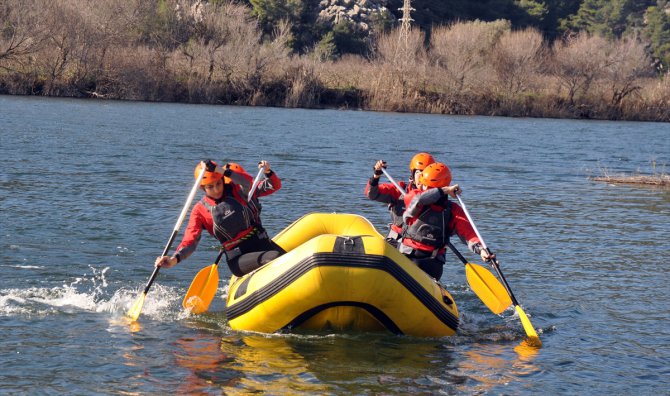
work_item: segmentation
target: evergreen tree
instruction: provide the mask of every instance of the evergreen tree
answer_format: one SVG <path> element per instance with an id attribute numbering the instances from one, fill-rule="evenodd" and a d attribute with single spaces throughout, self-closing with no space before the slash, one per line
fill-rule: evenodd
<path id="1" fill-rule="evenodd" d="M 547 14 L 539 27 L 548 39 L 554 39 L 564 32 L 560 28 L 561 20 L 568 18 L 570 15 L 574 14 L 579 10 L 582 0 L 546 0 L 545 2 L 547 9 Z"/>
<path id="2" fill-rule="evenodd" d="M 670 66 L 670 14 L 670 3 L 666 0 L 659 0 L 656 6 L 649 7 L 645 14 L 646 26 L 644 30 L 644 35 L 650 42 L 652 54 L 661 62 L 655 66 L 660 70 L 667 71 Z"/>
<path id="3" fill-rule="evenodd" d="M 637 34 L 642 26 L 642 17 L 646 8 L 654 4 L 655 0 L 584 0 L 576 14 L 570 16 L 564 20 L 562 26 L 565 30 L 582 31 L 586 31 L 592 34 L 597 34 L 610 39 L 617 37 L 621 37 L 628 33 Z"/>
<path id="4" fill-rule="evenodd" d="M 318 5 L 317 2 L 306 0 L 249 0 L 252 7 L 252 14 L 257 17 L 261 28 L 265 36 L 271 36 L 274 30 L 283 19 L 291 24 L 292 40 L 288 43 L 295 52 L 302 52 L 308 47 L 312 46 L 318 37 L 325 33 L 322 26 L 313 22 L 316 20 L 315 10 Z"/>

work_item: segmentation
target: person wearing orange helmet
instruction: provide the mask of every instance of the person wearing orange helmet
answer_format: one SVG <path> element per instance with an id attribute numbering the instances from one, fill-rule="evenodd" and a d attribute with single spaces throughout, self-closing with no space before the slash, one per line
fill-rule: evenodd
<path id="1" fill-rule="evenodd" d="M 475 254 L 480 254 L 483 260 L 487 261 L 492 257 L 481 247 L 481 243 L 463 210 L 457 203 L 450 201 L 448 197 L 450 193 L 461 193 L 458 185 L 450 186 L 452 175 L 449 167 L 442 163 L 436 162 L 427 166 L 419 175 L 417 187 L 406 194 L 404 198 L 406 208 L 403 214 L 404 226 L 401 240 L 398 249 L 416 263 L 421 269 L 434 278 L 438 280 L 442 277 L 446 248 L 450 236 L 457 235 Z"/>
<path id="2" fill-rule="evenodd" d="M 183 239 L 172 256 L 161 256 L 156 259 L 155 266 L 170 268 L 191 255 L 195 250 L 201 237 L 202 229 L 206 230 L 222 244 L 229 268 L 234 275 L 241 276 L 258 268 L 284 253 L 283 249 L 272 241 L 263 227 L 260 216 L 262 208 L 258 198 L 273 193 L 281 188 L 281 181 L 271 168 L 267 161 L 261 161 L 258 166 L 264 170 L 265 180 L 259 185 L 248 202 L 247 199 L 248 193 L 252 185 L 253 179 L 240 165 L 232 163 L 221 167 L 211 160 L 204 161 L 206 170 L 201 183 L 201 188 L 206 195 L 192 209 Z M 197 180 L 202 168 L 202 163 L 196 167 L 194 174 Z"/>
<path id="3" fill-rule="evenodd" d="M 373 167 L 374 174 L 369 180 L 365 189 L 365 194 L 369 199 L 387 204 L 391 217 L 391 221 L 386 239 L 392 246 L 397 247 L 400 238 L 402 234 L 403 220 L 402 216 L 405 210 L 405 203 L 401 195 L 417 187 L 418 179 L 422 171 L 429 165 L 435 162 L 433 156 L 425 152 L 421 152 L 413 156 L 409 164 L 410 176 L 408 182 L 400 181 L 399 186 L 404 190 L 401 192 L 391 183 L 379 183 L 381 175 L 383 174 L 382 169 L 386 167 L 386 162 L 382 160 L 378 160 Z"/>

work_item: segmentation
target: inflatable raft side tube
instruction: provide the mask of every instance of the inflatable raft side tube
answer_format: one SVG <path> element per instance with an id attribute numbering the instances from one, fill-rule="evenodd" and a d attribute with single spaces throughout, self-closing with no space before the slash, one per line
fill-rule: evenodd
<path id="1" fill-rule="evenodd" d="M 364 256 L 348 254 L 330 253 L 315 253 L 301 261 L 278 278 L 260 289 L 254 291 L 242 301 L 228 309 L 226 314 L 229 321 L 247 313 L 256 306 L 266 301 L 312 269 L 320 266 L 349 267 L 364 267 L 376 269 L 388 272 L 411 293 L 444 324 L 456 332 L 458 325 L 458 317 L 446 309 L 425 289 L 411 276 L 395 262 L 386 256 L 376 255 L 368 255 Z"/>
<path id="2" fill-rule="evenodd" d="M 271 239 L 287 252 L 296 248 L 305 242 L 317 236 L 325 234 L 346 235 L 373 235 L 384 238 L 365 217 L 353 214 L 329 213 L 310 213 L 303 216 L 284 229 Z"/>

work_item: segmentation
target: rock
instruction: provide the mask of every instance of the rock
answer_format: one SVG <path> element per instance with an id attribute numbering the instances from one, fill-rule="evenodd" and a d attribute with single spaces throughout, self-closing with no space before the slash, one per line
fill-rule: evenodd
<path id="1" fill-rule="evenodd" d="M 344 21 L 352 22 L 359 29 L 364 32 L 368 32 L 372 27 L 372 17 L 388 10 L 386 6 L 388 0 L 321 0 L 319 3 L 318 19 L 322 22 L 334 25 Z M 391 13 L 387 12 L 386 14 L 393 17 Z"/>

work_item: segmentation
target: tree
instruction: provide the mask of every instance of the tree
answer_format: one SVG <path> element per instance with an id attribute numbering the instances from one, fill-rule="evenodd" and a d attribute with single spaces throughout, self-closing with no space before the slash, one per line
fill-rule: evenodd
<path id="1" fill-rule="evenodd" d="M 252 14 L 258 18 L 259 24 L 266 39 L 271 37 L 273 33 L 282 20 L 290 23 L 292 36 L 288 44 L 295 51 L 300 53 L 306 51 L 324 32 L 320 32 L 323 28 L 320 23 L 315 23 L 316 19 L 316 14 L 315 10 L 319 3 L 314 1 L 292 0 L 250 0 L 253 9 Z"/>
<path id="2" fill-rule="evenodd" d="M 8 0 L 0 2 L 0 69 L 16 71 L 16 68 L 21 65 L 26 57 L 39 51 L 46 38 L 44 26 L 41 22 L 42 18 L 39 5 L 39 1 L 33 0 Z"/>
<path id="3" fill-rule="evenodd" d="M 655 0 L 584 0 L 576 14 L 572 15 L 563 21 L 563 26 L 566 30 L 581 31 L 586 31 L 591 34 L 598 34 L 610 39 L 622 37 L 625 33 L 636 33 L 641 28 L 643 20 L 642 17 L 646 8 L 655 4 Z"/>
<path id="4" fill-rule="evenodd" d="M 478 73 L 485 65 L 485 61 L 492 49 L 498 41 L 501 35 L 510 30 L 511 26 L 510 21 L 499 20 L 494 22 L 487 22 L 477 21 L 457 23 L 445 27 L 443 26 L 434 28 L 431 35 L 431 56 L 433 64 L 445 73 L 448 79 L 452 81 L 451 85 L 456 93 L 471 89 Z"/>
<path id="5" fill-rule="evenodd" d="M 256 52 L 260 46 L 260 35 L 255 24 L 251 19 L 247 7 L 229 2 L 221 2 L 207 6 L 203 14 L 203 19 L 197 24 L 199 40 L 199 48 L 204 50 L 207 65 L 206 80 L 207 84 L 212 84 L 216 71 L 221 71 L 223 81 L 229 84 L 235 73 L 235 60 L 243 57 L 243 52 Z M 184 50 L 187 56 L 188 45 Z"/>
<path id="6" fill-rule="evenodd" d="M 138 26 L 141 41 L 165 52 L 173 50 L 183 43 L 187 42 L 189 37 L 193 32 L 193 20 L 190 18 L 182 18 L 178 11 L 177 0 L 145 0 L 142 4 L 140 12 L 143 17 L 142 23 Z"/>
<path id="7" fill-rule="evenodd" d="M 336 59 L 339 55 L 335 41 L 335 36 L 332 31 L 325 34 L 322 38 L 317 44 L 314 49 L 313 53 L 319 61 L 332 61 Z"/>
<path id="8" fill-rule="evenodd" d="M 336 24 L 333 29 L 334 38 L 334 42 L 337 48 L 340 53 L 349 53 L 361 55 L 366 54 L 368 47 L 368 43 L 357 30 L 353 22 L 345 20 Z"/>
<path id="9" fill-rule="evenodd" d="M 629 36 L 628 38 L 618 39 L 607 44 L 611 48 L 608 55 L 610 59 L 607 66 L 604 70 L 605 81 L 607 81 L 610 88 L 611 94 L 610 103 L 616 106 L 620 106 L 623 100 L 628 96 L 641 89 L 639 85 L 639 80 L 650 72 L 650 63 L 643 44 L 638 40 Z"/>
<path id="10" fill-rule="evenodd" d="M 583 0 L 545 0 L 547 10 L 547 14 L 539 27 L 548 39 L 552 40 L 559 36 L 562 32 L 560 28 L 560 24 L 562 20 L 567 18 L 578 11 Z"/>
<path id="11" fill-rule="evenodd" d="M 659 0 L 657 6 L 649 7 L 644 15 L 647 22 L 643 35 L 650 41 L 652 54 L 661 62 L 657 67 L 662 70 L 667 70 L 670 66 L 670 16 L 668 13 L 670 10 L 670 4 L 665 0 Z"/>
<path id="12" fill-rule="evenodd" d="M 509 96 L 513 96 L 529 89 L 529 85 L 532 80 L 540 70 L 542 64 L 544 52 L 544 41 L 540 32 L 532 27 L 521 31 L 510 31 L 503 34 L 498 41 L 493 51 L 493 56 L 492 67 L 498 77 L 499 85 L 504 95 Z"/>
<path id="13" fill-rule="evenodd" d="M 425 38 L 423 33 L 418 29 L 411 29 L 405 38 L 400 27 L 380 36 L 374 53 L 378 70 L 375 70 L 376 77 L 372 85 L 370 100 L 376 108 L 394 111 L 405 111 L 414 99 L 418 91 L 425 86 L 427 59 L 426 51 L 423 45 Z"/>
<path id="14" fill-rule="evenodd" d="M 609 67 L 610 59 L 607 54 L 608 42 L 603 37 L 590 35 L 585 32 L 564 41 L 560 41 L 555 44 L 551 71 L 558 79 L 561 86 L 567 90 L 569 103 L 574 105 L 577 97 L 587 94 L 593 82 L 604 74 L 605 67 Z"/>
<path id="15" fill-rule="evenodd" d="M 520 8 L 526 12 L 529 16 L 531 18 L 539 22 L 544 20 L 548 13 L 548 8 L 544 1 L 526 0 L 517 0 L 516 2 Z"/>

